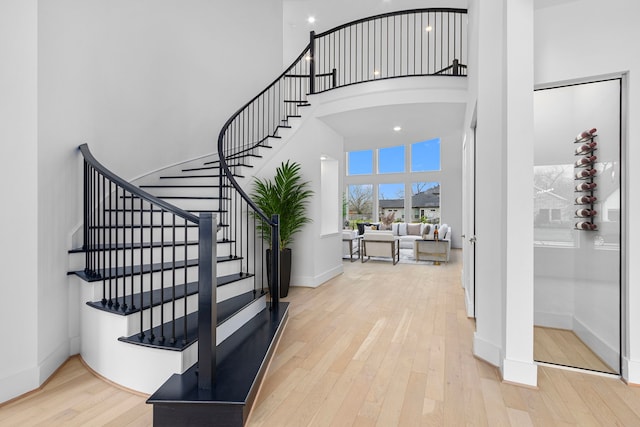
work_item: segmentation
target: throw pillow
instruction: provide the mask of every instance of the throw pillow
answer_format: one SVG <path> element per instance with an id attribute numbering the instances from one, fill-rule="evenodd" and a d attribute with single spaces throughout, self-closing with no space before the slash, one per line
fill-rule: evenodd
<path id="1" fill-rule="evenodd" d="M 399 223 L 396 222 L 391 225 L 392 232 L 394 236 L 398 236 L 399 234 Z"/>
<path id="2" fill-rule="evenodd" d="M 415 224 L 407 224 L 407 234 L 410 235 L 414 235 L 419 236 L 420 234 L 421 223 L 417 223 Z"/>
<path id="3" fill-rule="evenodd" d="M 380 230 L 392 230 L 391 224 L 389 225 L 381 224 L 379 227 Z"/>
<path id="4" fill-rule="evenodd" d="M 407 224 L 405 223 L 400 223 L 398 227 L 398 235 L 401 236 L 407 235 Z"/>
<path id="5" fill-rule="evenodd" d="M 422 239 L 425 240 L 429 239 L 430 237 L 431 225 L 429 224 L 425 224 L 422 235 Z"/>
<path id="6" fill-rule="evenodd" d="M 371 228 L 371 230 L 378 230 L 378 226 L 376 225 L 372 225 Z"/>

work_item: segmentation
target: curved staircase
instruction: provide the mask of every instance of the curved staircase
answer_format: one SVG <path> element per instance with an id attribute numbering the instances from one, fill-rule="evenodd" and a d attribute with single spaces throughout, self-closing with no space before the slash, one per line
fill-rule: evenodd
<path id="1" fill-rule="evenodd" d="M 83 247 L 71 251 L 74 276 L 82 280 L 81 355 L 93 370 L 121 385 L 153 395 L 148 402 L 154 404 L 154 425 L 209 425 L 213 417 L 225 425 L 244 425 L 287 315 L 289 305 L 279 301 L 278 257 L 273 257 L 269 281 L 263 254 L 267 246 L 256 230 L 259 222 L 267 223 L 277 236 L 278 217 L 266 218 L 247 196 L 253 168 L 276 150 L 294 120 L 302 116 L 311 94 L 368 81 L 406 76 L 439 75 L 466 76 L 462 39 L 466 30 L 465 9 L 422 9 L 386 14 L 355 21 L 318 35 L 312 33 L 309 45 L 283 74 L 230 118 L 221 131 L 216 154 L 177 165 L 138 180 L 136 186 L 121 179 L 99 163 L 84 144 L 80 148 L 85 160 Z M 432 28 L 434 38 L 424 34 L 425 24 Z M 279 254 L 277 237 L 270 244 Z"/>

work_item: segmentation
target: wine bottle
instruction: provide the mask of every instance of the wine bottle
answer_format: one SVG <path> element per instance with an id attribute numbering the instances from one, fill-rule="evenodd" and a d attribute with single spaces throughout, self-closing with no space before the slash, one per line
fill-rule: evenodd
<path id="1" fill-rule="evenodd" d="M 575 228 L 581 230 L 596 230 L 597 226 L 594 224 L 588 221 L 580 221 L 575 224 Z"/>
<path id="2" fill-rule="evenodd" d="M 575 190 L 578 191 L 589 191 L 593 190 L 597 187 L 597 183 L 584 182 L 577 185 L 576 184 Z"/>
<path id="3" fill-rule="evenodd" d="M 439 239 L 439 235 L 438 226 L 436 225 L 434 229 L 434 231 L 433 236 L 435 241 L 438 241 Z"/>
<path id="4" fill-rule="evenodd" d="M 593 163 L 597 160 L 597 156 L 586 156 L 579 159 L 575 162 L 574 166 L 577 167 L 588 165 Z"/>
<path id="5" fill-rule="evenodd" d="M 597 211 L 596 210 L 588 209 L 578 209 L 575 211 L 575 215 L 578 217 L 592 217 L 597 215 Z"/>
<path id="6" fill-rule="evenodd" d="M 575 203 L 578 204 L 590 204 L 594 203 L 597 199 L 597 197 L 593 196 L 580 196 L 575 199 Z"/>
<path id="7" fill-rule="evenodd" d="M 588 178 L 594 176 L 598 173 L 596 169 L 588 168 L 589 169 L 585 169 L 578 171 L 575 175 L 575 179 Z"/>
<path id="8" fill-rule="evenodd" d="M 575 154 L 579 155 L 580 154 L 584 154 L 593 151 L 594 148 L 596 148 L 597 144 L 595 141 L 591 141 L 581 145 L 575 149 Z"/>
<path id="9" fill-rule="evenodd" d="M 596 128 L 591 128 L 593 129 L 586 130 L 582 132 L 576 136 L 576 141 L 580 141 L 578 140 L 589 138 L 595 134 L 597 130 Z"/>

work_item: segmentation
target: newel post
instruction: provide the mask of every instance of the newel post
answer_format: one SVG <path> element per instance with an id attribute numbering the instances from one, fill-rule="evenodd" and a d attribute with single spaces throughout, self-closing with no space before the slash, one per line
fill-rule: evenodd
<path id="1" fill-rule="evenodd" d="M 315 32 L 311 30 L 310 35 L 310 43 L 309 64 L 310 70 L 309 75 L 310 79 L 309 86 L 309 93 L 314 95 L 315 91 L 315 79 L 316 75 L 315 70 Z"/>
<path id="2" fill-rule="evenodd" d="M 198 270 L 198 311 L 198 389 L 208 390 L 212 388 L 215 379 L 216 361 L 216 338 L 217 316 L 216 291 L 216 238 L 215 215 L 209 212 L 200 214 L 198 252 L 199 257 Z"/>

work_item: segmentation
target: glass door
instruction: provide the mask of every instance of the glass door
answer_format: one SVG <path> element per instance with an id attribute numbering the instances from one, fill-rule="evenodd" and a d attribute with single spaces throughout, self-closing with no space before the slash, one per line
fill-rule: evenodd
<path id="1" fill-rule="evenodd" d="M 535 327 L 534 359 L 538 361 L 615 374 L 620 373 L 621 326 L 621 181 L 620 161 L 621 139 L 621 79 L 608 80 L 537 90 L 534 96 L 535 138 L 534 157 L 534 289 Z"/>

